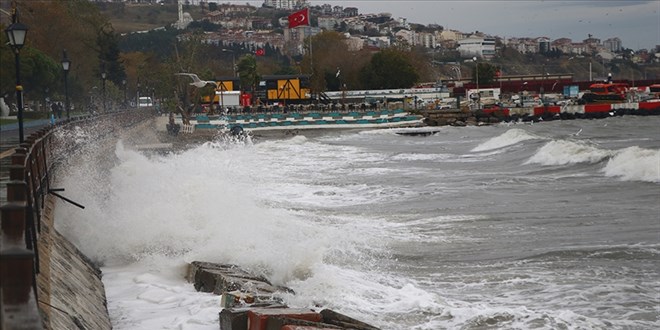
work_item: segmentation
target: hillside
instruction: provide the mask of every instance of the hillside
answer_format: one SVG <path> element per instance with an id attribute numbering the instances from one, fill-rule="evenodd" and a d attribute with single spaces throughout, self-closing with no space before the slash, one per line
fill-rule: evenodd
<path id="1" fill-rule="evenodd" d="M 523 54 L 504 50 L 504 56 L 499 56 L 489 63 L 501 69 L 504 75 L 515 75 L 538 74 L 544 72 L 552 74 L 561 74 L 572 73 L 575 80 L 584 81 L 592 77 L 596 79 L 603 79 L 610 71 L 618 79 L 640 80 L 645 79 L 655 79 L 660 76 L 660 64 L 638 65 L 626 60 L 616 60 L 609 63 L 604 63 L 589 57 L 575 57 L 563 56 L 559 58 L 551 58 L 536 54 Z M 108 18 L 117 33 L 122 34 L 139 31 L 144 31 L 170 25 L 178 20 L 178 6 L 173 4 L 156 5 L 146 4 L 100 2 L 96 3 L 102 14 Z M 453 78 L 456 74 L 447 66 L 439 66 L 428 72 L 424 72 L 420 78 L 424 80 L 444 79 Z M 206 7 L 188 5 L 183 7 L 183 11 L 188 13 L 196 20 L 201 19 L 206 13 Z M 471 75 L 472 63 L 461 63 L 463 78 Z M 448 62 L 458 60 L 454 58 L 442 60 Z"/>
<path id="2" fill-rule="evenodd" d="M 162 5 L 140 4 L 99 2 L 98 6 L 102 14 L 106 16 L 114 27 L 115 31 L 121 34 L 132 32 L 149 30 L 170 25 L 177 21 L 178 17 L 178 6 L 170 4 Z M 184 6 L 183 12 L 189 12 L 194 19 L 201 19 L 204 14 L 201 6 Z"/>

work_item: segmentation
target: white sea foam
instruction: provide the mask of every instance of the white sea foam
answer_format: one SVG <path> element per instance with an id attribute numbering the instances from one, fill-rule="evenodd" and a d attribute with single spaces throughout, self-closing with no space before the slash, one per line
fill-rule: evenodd
<path id="1" fill-rule="evenodd" d="M 611 158 L 603 169 L 606 176 L 618 177 L 622 180 L 627 181 L 640 181 L 660 183 L 660 150 L 653 150 L 636 147 L 628 147 L 618 152 Z"/>
<path id="2" fill-rule="evenodd" d="M 349 267 L 327 278 L 335 263 L 352 264 L 358 267 L 375 262 L 375 252 L 385 234 L 377 234 L 378 226 L 364 226 L 358 221 L 313 221 L 313 215 L 287 209 L 294 201 L 313 209 L 315 203 L 332 202 L 333 197 L 323 196 L 317 200 L 304 191 L 319 191 L 312 185 L 301 185 L 297 180 L 314 178 L 313 170 L 332 170 L 333 165 L 323 168 L 306 165 L 304 159 L 286 162 L 287 157 L 278 158 L 271 155 L 268 163 L 261 160 L 265 153 L 283 154 L 277 148 L 304 152 L 304 148 L 316 148 L 302 137 L 255 146 L 228 147 L 215 143 L 208 143 L 183 153 L 151 158 L 126 148 L 121 142 L 116 145 L 114 166 L 107 171 L 99 170 L 99 165 L 91 162 L 72 168 L 62 183 L 69 194 L 86 206 L 83 211 L 64 204 L 57 207 L 58 229 L 73 240 L 90 259 L 103 264 L 111 314 L 116 329 L 158 328 L 164 324 L 171 324 L 173 328 L 200 329 L 217 328 L 218 298 L 195 292 L 183 279 L 186 264 L 195 260 L 235 264 L 268 277 L 274 284 L 291 286 L 299 295 L 290 304 L 312 304 L 319 293 L 306 290 L 317 290 L 315 285 L 327 287 L 320 295 L 352 308 L 364 302 L 365 296 L 347 297 L 337 285 L 350 286 L 348 279 L 354 276 L 365 292 L 378 292 L 375 301 L 383 300 L 382 304 L 407 304 L 412 285 L 405 280 L 380 277 L 376 274 L 356 271 Z M 363 194 L 365 202 L 375 197 L 388 198 L 399 193 L 373 187 L 346 187 L 331 193 L 346 194 L 336 204 L 350 205 L 350 199 Z M 386 280 L 400 281 L 398 290 L 378 282 Z M 357 155 L 357 162 L 374 157 L 368 154 Z M 367 304 L 359 310 L 367 312 L 374 307 Z M 342 148 L 342 152 L 353 153 L 353 148 Z M 292 178 L 290 187 L 286 186 L 287 177 Z"/>
<path id="3" fill-rule="evenodd" d="M 148 157 L 118 145 L 99 166 L 93 157 L 83 157 L 84 163 L 69 167 L 58 187 L 66 187 L 66 195 L 87 206 L 83 211 L 61 202 L 56 209 L 59 228 L 94 260 L 102 262 L 109 309 L 116 329 L 218 329 L 219 296 L 196 292 L 183 278 L 187 263 L 194 260 L 234 263 L 267 276 L 275 283 L 291 287 L 297 295 L 285 295 L 286 303 L 295 307 L 325 306 L 387 329 L 518 328 L 557 329 L 652 328 L 657 318 L 652 308 L 658 301 L 647 292 L 657 292 L 657 269 L 638 265 L 649 257 L 625 259 L 625 264 L 599 258 L 595 264 L 580 254 L 516 260 L 502 264 L 479 255 L 481 249 L 500 250 L 498 244 L 530 230 L 530 235 L 571 233 L 574 227 L 587 233 L 603 227 L 585 227 L 558 208 L 552 211 L 553 217 L 569 218 L 558 225 L 570 229 L 553 231 L 548 221 L 540 226 L 527 203 L 508 203 L 505 210 L 489 200 L 495 195 L 511 193 L 516 198 L 555 183 L 551 177 L 509 172 L 509 165 L 488 158 L 488 166 L 481 166 L 484 156 L 516 148 L 496 147 L 475 153 L 469 151 L 487 128 L 447 128 L 446 136 L 427 139 L 402 139 L 391 134 L 337 134 L 338 138 L 327 137 L 286 139 L 236 145 L 215 141 L 178 154 Z M 470 188 L 470 182 L 446 180 L 428 181 L 444 172 L 477 178 L 482 182 L 523 182 L 527 184 L 487 185 L 488 195 Z M 516 257 L 572 243 L 563 236 L 559 242 L 539 240 L 539 246 L 515 240 Z M 605 166 L 607 157 L 625 153 L 585 149 L 578 158 Z M 439 150 L 449 150 L 452 158 L 425 156 Z M 573 204 L 567 188 L 566 208 L 583 209 L 584 204 Z M 605 223 L 608 219 L 584 215 L 588 223 Z M 455 158 L 477 162 L 455 167 Z M 470 258 L 449 254 L 465 250 Z M 631 154 L 635 160 L 645 159 L 640 152 Z M 473 201 L 489 203 L 485 211 Z M 415 202 L 410 196 L 423 196 L 423 202 Z M 579 235 L 578 245 L 584 245 L 585 235 Z M 610 153 L 599 161 L 598 152 Z M 438 161 L 438 166 L 419 166 Z"/>
<path id="4" fill-rule="evenodd" d="M 392 157 L 393 160 L 410 161 L 432 161 L 445 160 L 453 157 L 452 155 L 446 154 L 423 154 L 419 153 L 415 154 L 411 153 L 406 153 L 402 154 L 397 154 Z"/>
<path id="5" fill-rule="evenodd" d="M 537 139 L 542 139 L 539 137 L 529 133 L 522 129 L 514 128 L 508 130 L 504 133 L 485 142 L 472 149 L 471 151 L 476 152 L 486 151 L 505 147 L 519 143 L 523 141 Z"/>
<path id="6" fill-rule="evenodd" d="M 290 283 L 296 292 L 303 292 L 307 294 L 285 295 L 286 300 L 294 305 L 303 306 L 319 306 L 352 315 L 372 324 L 388 324 L 385 319 L 388 314 L 399 315 L 405 315 L 409 313 L 427 313 L 434 314 L 442 312 L 443 304 L 440 296 L 424 290 L 409 280 L 404 280 L 376 271 L 355 271 L 344 268 L 326 264 L 318 264 L 311 277 L 301 281 L 297 281 Z M 394 328 L 402 327 L 400 323 Z M 392 328 L 385 325 L 383 328 Z"/>
<path id="7" fill-rule="evenodd" d="M 584 163 L 597 163 L 612 155 L 612 151 L 604 150 L 578 142 L 563 140 L 554 140 L 549 142 L 538 150 L 532 157 L 525 162 L 525 164 L 558 165 L 562 165 Z"/>

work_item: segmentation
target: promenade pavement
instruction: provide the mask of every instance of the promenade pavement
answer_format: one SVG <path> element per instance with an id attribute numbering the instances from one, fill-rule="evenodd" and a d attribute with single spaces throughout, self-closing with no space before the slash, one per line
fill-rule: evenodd
<path id="1" fill-rule="evenodd" d="M 19 134 L 18 123 L 12 123 L 8 124 L 0 125 L 0 154 L 4 154 L 5 151 L 15 147 L 19 145 Z M 41 119 L 37 120 L 32 120 L 23 122 L 24 139 L 34 132 L 45 126 L 50 125 L 50 120 L 46 119 Z"/>

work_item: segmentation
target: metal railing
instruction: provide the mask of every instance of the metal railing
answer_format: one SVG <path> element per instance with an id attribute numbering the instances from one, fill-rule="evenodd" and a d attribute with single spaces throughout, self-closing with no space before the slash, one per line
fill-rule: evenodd
<path id="1" fill-rule="evenodd" d="M 2 217 L 1 221 L 0 258 L 0 302 L 2 309 L 0 323 L 5 328 L 16 328 L 26 325 L 25 321 L 29 320 L 30 328 L 41 329 L 43 325 L 40 318 L 37 303 L 36 276 L 39 272 L 39 257 L 37 241 L 41 226 L 40 222 L 43 203 L 49 187 L 49 147 L 52 137 L 49 129 L 42 129 L 28 137 L 26 141 L 19 146 L 11 157 L 11 165 L 9 165 L 9 182 L 7 182 L 7 203 L 0 207 Z"/>

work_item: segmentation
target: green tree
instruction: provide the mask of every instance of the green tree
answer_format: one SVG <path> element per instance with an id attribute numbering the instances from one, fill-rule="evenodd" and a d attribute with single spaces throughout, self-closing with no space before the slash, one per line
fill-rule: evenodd
<path id="1" fill-rule="evenodd" d="M 118 43 L 118 37 L 111 25 L 107 24 L 100 28 L 97 35 L 97 39 L 98 55 L 100 63 L 100 71 L 105 71 L 107 74 L 107 79 L 117 85 L 120 85 L 122 81 L 126 78 L 125 70 L 123 64 L 120 59 L 120 53 Z"/>
<path id="2" fill-rule="evenodd" d="M 63 99 L 64 90 L 63 85 L 63 75 L 61 64 L 36 48 L 30 47 L 24 47 L 20 52 L 20 62 L 21 84 L 24 90 L 23 94 L 26 101 L 44 101 L 46 97 L 55 98 L 59 100 Z M 6 43 L 6 36 L 3 35 L 0 39 L 2 43 L 0 58 L 0 63 L 2 63 L 2 72 L 0 82 L 0 97 L 7 97 L 7 102 L 15 103 L 15 74 L 16 70 L 14 53 Z"/>
<path id="3" fill-rule="evenodd" d="M 244 88 L 248 85 L 250 90 L 254 91 L 261 78 L 257 71 L 257 64 L 256 57 L 251 54 L 247 54 L 240 58 L 237 67 L 237 71 L 239 75 L 241 84 Z"/>
<path id="4" fill-rule="evenodd" d="M 305 40 L 306 53 L 301 64 L 302 68 L 302 72 L 311 74 L 311 86 L 313 91 L 323 91 L 334 84 L 326 79 L 326 73 L 336 74 L 337 68 L 341 68 L 344 73 L 348 73 L 348 66 L 354 62 L 345 40 L 344 35 L 333 31 L 325 31 Z"/>
<path id="5" fill-rule="evenodd" d="M 478 70 L 474 70 L 473 69 L 472 76 L 472 80 L 476 82 L 477 81 L 476 76 L 478 71 L 478 84 L 485 85 L 492 84 L 496 75 L 498 68 L 488 63 L 482 62 L 477 62 Z"/>
<path id="6" fill-rule="evenodd" d="M 64 1 L 17 1 L 20 22 L 29 27 L 26 44 L 21 53 L 21 73 L 25 97 L 33 100 L 42 98 L 46 88 L 41 85 L 49 84 L 49 96 L 54 97 L 63 94 L 63 74 L 60 63 L 63 49 L 67 50 L 71 65 L 68 80 L 70 99 L 72 103 L 87 101 L 91 87 L 100 86 L 100 76 L 96 74 L 99 66 L 96 31 L 107 22 L 93 3 L 87 0 L 68 0 Z M 8 89 L 13 93 L 13 55 L 3 40 L 0 55 L 0 94 L 6 94 Z"/>
<path id="7" fill-rule="evenodd" d="M 413 66 L 404 52 L 399 50 L 390 48 L 381 51 L 373 56 L 371 60 L 361 71 L 362 80 L 365 88 L 371 89 L 409 88 L 413 86 L 419 76 L 416 72 Z"/>

